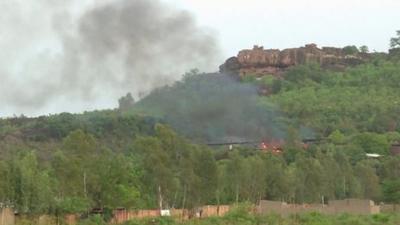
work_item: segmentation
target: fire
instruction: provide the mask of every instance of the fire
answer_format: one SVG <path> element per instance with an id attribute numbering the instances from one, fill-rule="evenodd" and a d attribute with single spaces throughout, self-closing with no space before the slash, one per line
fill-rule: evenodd
<path id="1" fill-rule="evenodd" d="M 279 154 L 282 153 L 282 149 L 283 141 L 277 140 L 276 141 L 272 141 L 266 142 L 265 141 L 260 143 L 259 147 L 261 151 L 267 152 L 271 152 L 275 154 Z"/>

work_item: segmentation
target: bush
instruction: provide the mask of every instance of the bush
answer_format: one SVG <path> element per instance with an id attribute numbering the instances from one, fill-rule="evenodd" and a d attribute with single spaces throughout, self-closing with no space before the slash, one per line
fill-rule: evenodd
<path id="1" fill-rule="evenodd" d="M 247 203 L 244 203 L 237 205 L 232 209 L 224 216 L 224 220 L 230 224 L 237 224 L 241 225 L 252 224 L 256 224 L 257 220 L 255 216 L 251 213 L 252 211 L 252 205 Z"/>
<path id="2" fill-rule="evenodd" d="M 93 215 L 95 216 L 90 216 L 90 217 L 79 222 L 78 225 L 107 225 L 107 224 L 100 215 Z"/>

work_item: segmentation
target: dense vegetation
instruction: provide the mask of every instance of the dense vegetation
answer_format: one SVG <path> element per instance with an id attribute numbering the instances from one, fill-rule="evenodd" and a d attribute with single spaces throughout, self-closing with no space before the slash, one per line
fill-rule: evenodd
<path id="1" fill-rule="evenodd" d="M 120 99 L 120 109 L 86 113 L 75 115 L 66 113 L 36 118 L 19 117 L 0 120 L 0 202 L 27 214 L 46 213 L 59 214 L 75 212 L 86 212 L 93 208 L 109 209 L 118 207 L 135 208 L 192 208 L 206 204 L 228 204 L 242 202 L 256 203 L 259 199 L 284 200 L 289 202 L 308 203 L 353 197 L 400 203 L 400 157 L 390 155 L 390 145 L 400 141 L 400 89 L 400 65 L 397 57 L 391 56 L 377 57 L 365 64 L 339 72 L 325 70 L 316 65 L 300 65 L 287 72 L 282 80 L 269 76 L 259 79 L 249 77 L 242 82 L 222 75 L 189 73 L 181 82 L 158 90 L 135 104 L 131 95 Z M 286 219 L 273 217 L 260 218 L 244 214 L 245 224 L 257 224 L 260 219 L 277 219 L 282 224 L 325 224 L 317 221 L 330 220 L 329 224 L 350 223 L 354 220 L 359 224 L 382 224 L 381 219 L 393 223 L 399 219 L 392 217 L 327 217 L 315 215 Z M 251 147 L 236 147 L 232 150 L 221 148 L 211 148 L 203 144 L 208 141 L 234 139 L 285 139 L 283 154 L 266 153 Z M 318 136 L 320 142 L 304 147 L 302 137 Z M 233 214 L 221 220 L 210 219 L 201 223 L 231 224 L 228 218 L 235 218 Z M 270 90 L 269 96 L 259 96 L 256 89 L 260 86 Z M 379 158 L 368 158 L 365 153 L 377 153 Z"/>
<path id="2" fill-rule="evenodd" d="M 369 132 L 382 133 L 390 131 L 399 131 L 400 93 L 398 87 L 400 80 L 400 68 L 399 63 L 382 60 L 372 63 L 364 64 L 355 68 L 350 68 L 343 72 L 335 72 L 323 70 L 316 65 L 305 65 L 294 68 L 287 73 L 284 80 L 275 80 L 273 84 L 276 88 L 275 93 L 272 98 L 290 118 L 295 118 L 301 124 L 312 127 L 319 134 L 324 136 L 328 135 L 334 131 L 339 130 L 345 134 L 352 134 L 358 132 Z"/>

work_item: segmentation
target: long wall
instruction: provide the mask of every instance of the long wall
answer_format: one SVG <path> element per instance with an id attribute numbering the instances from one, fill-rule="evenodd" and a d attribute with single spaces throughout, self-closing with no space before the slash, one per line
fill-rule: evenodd
<path id="1" fill-rule="evenodd" d="M 387 204 L 383 205 L 375 205 L 373 201 L 357 199 L 348 199 L 344 200 L 340 200 L 330 201 L 328 205 L 314 204 L 288 204 L 284 202 L 263 200 L 255 207 L 257 213 L 264 214 L 279 214 L 285 216 L 302 213 L 313 212 L 317 212 L 325 214 L 336 214 L 345 213 L 363 215 L 368 215 L 380 213 L 380 212 L 387 213 L 391 212 L 400 213 L 400 206 Z M 180 209 L 174 209 L 170 210 L 170 216 L 181 219 L 188 219 L 193 216 L 203 218 L 215 216 L 224 216 L 232 207 L 228 205 L 222 205 L 218 206 L 208 205 L 197 209 L 196 211 L 191 211 Z M 112 224 L 120 224 L 129 220 L 138 219 L 157 217 L 161 216 L 160 210 L 130 210 L 123 209 L 119 210 L 115 210 L 113 218 L 111 221 Z M 0 225 L 14 225 L 17 220 L 22 218 L 21 216 L 15 217 L 13 209 L 8 208 L 0 209 Z M 46 215 L 42 215 L 37 218 L 36 224 L 46 225 L 53 224 L 58 224 L 57 219 Z M 69 214 L 64 217 L 64 223 L 68 225 L 73 225 L 77 224 L 79 216 L 78 214 Z"/>
<path id="2" fill-rule="evenodd" d="M 316 204 L 304 204 L 300 205 L 296 204 L 288 204 L 284 202 L 262 200 L 258 206 L 257 211 L 262 214 L 278 214 L 286 216 L 286 215 L 302 213 L 311 212 L 317 212 L 325 214 L 336 214 L 345 213 L 361 215 L 368 215 L 380 213 L 380 206 L 374 204 L 374 202 L 370 200 L 352 199 L 346 199 L 344 200 L 340 200 L 330 201 L 328 205 Z"/>
<path id="3" fill-rule="evenodd" d="M 15 218 L 14 211 L 10 208 L 4 208 L 0 209 L 0 225 L 14 225 L 15 223 Z"/>
<path id="4" fill-rule="evenodd" d="M 169 210 L 170 216 L 177 218 L 184 219 L 188 219 L 191 217 L 199 217 L 203 218 L 215 216 L 222 216 L 226 214 L 230 209 L 230 205 L 221 205 L 217 206 L 211 205 L 207 205 L 202 207 L 195 211 L 192 211 L 180 209 L 173 209 Z M 113 220 L 112 218 L 111 223 L 116 224 L 122 223 L 129 220 L 138 219 L 157 217 L 161 216 L 160 210 L 156 209 L 152 210 L 130 210 L 122 209 L 120 210 L 115 210 Z"/>

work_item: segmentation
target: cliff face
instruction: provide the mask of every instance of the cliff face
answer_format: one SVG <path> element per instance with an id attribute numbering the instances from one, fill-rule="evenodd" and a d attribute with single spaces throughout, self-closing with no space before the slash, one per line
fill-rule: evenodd
<path id="1" fill-rule="evenodd" d="M 258 76 L 269 75 L 279 76 L 289 68 L 296 65 L 310 63 L 312 62 L 320 64 L 323 68 L 331 68 L 342 69 L 350 65 L 356 65 L 362 63 L 368 58 L 368 54 L 364 53 L 346 54 L 344 50 L 340 48 L 324 47 L 321 49 L 314 44 L 309 44 L 304 47 L 280 50 L 276 49 L 265 49 L 262 47 L 254 46 L 254 48 L 250 50 L 241 50 L 236 57 L 229 58 L 224 64 L 220 66 L 220 71 L 223 72 L 240 75 L 238 76 L 254 75 Z"/>

